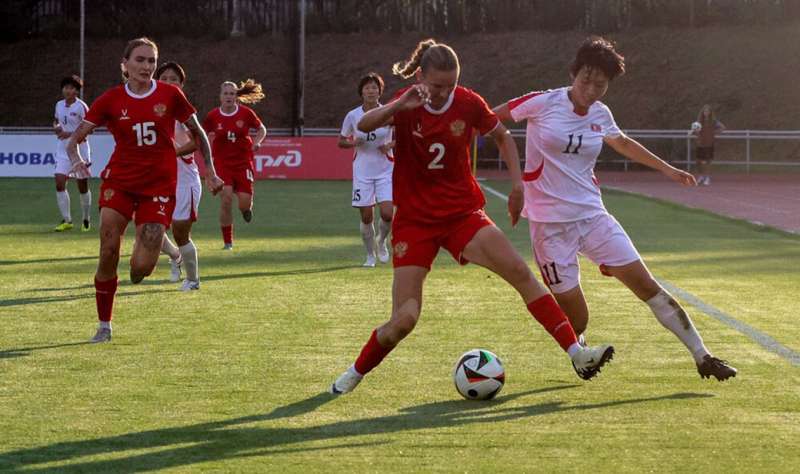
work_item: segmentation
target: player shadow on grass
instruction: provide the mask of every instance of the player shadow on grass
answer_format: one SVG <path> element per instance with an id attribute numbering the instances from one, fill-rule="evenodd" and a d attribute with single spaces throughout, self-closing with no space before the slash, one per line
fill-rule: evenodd
<path id="1" fill-rule="evenodd" d="M 58 296 L 29 297 L 21 298 L 17 298 L 0 300 L 0 308 L 5 307 L 38 304 L 43 304 L 57 302 L 63 302 L 95 298 L 95 292 L 90 293 Z M 171 292 L 175 292 L 179 291 L 177 287 L 163 289 L 140 291 L 122 291 L 117 293 L 115 297 L 116 299 L 147 294 Z"/>
<path id="2" fill-rule="evenodd" d="M 84 341 L 80 342 L 57 344 L 40 346 L 24 347 L 0 350 L 0 359 L 9 358 L 28 356 L 30 352 L 39 350 L 59 348 L 82 345 L 90 344 L 90 341 Z"/>
<path id="3" fill-rule="evenodd" d="M 214 275 L 205 275 L 201 278 L 203 282 L 233 279 L 246 278 L 272 277 L 279 276 L 299 275 L 325 273 L 357 268 L 361 268 L 361 265 L 355 264 L 353 265 L 346 265 L 331 267 L 314 268 L 272 271 L 263 271 L 243 273 L 234 273 Z"/>
<path id="4" fill-rule="evenodd" d="M 75 256 L 71 257 L 49 258 L 44 258 L 24 260 L 0 260 L 0 266 L 16 265 L 21 264 L 49 263 L 72 261 L 93 260 L 97 260 L 98 256 L 93 254 L 92 256 Z"/>
<path id="5" fill-rule="evenodd" d="M 221 460 L 333 449 L 366 447 L 393 442 L 389 439 L 359 442 L 359 437 L 389 435 L 402 432 L 508 421 L 562 412 L 604 409 L 643 403 L 708 398 L 712 394 L 684 393 L 575 405 L 550 398 L 539 403 L 520 406 L 506 406 L 509 402 L 527 397 L 574 388 L 580 385 L 560 385 L 502 396 L 490 402 L 478 402 L 463 400 L 449 400 L 403 408 L 396 414 L 370 418 L 344 420 L 321 425 L 297 428 L 260 426 L 243 426 L 251 423 L 266 422 L 305 415 L 334 399 L 332 395 L 324 393 L 278 408 L 265 415 L 255 415 L 208 423 L 132 433 L 115 436 L 57 443 L 51 445 L 0 454 L 0 470 L 34 472 L 131 472 L 171 468 Z M 62 464 L 88 456 L 110 456 L 115 458 L 68 464 Z M 345 444 L 313 445 L 317 442 L 334 442 L 342 438 L 354 438 Z M 152 450 L 156 452 L 123 454 L 127 451 Z M 62 463 L 58 466 L 36 468 L 36 465 Z"/>

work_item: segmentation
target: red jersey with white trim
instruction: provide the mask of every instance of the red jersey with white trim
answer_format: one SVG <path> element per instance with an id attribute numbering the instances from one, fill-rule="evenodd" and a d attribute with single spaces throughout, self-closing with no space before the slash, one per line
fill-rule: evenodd
<path id="1" fill-rule="evenodd" d="M 262 123 L 253 110 L 246 106 L 237 103 L 235 111 L 229 114 L 224 113 L 218 106 L 208 114 L 203 122 L 203 126 L 207 133 L 213 133 L 212 150 L 215 166 L 223 167 L 228 170 L 252 169 L 254 154 L 252 150 L 253 142 L 249 130 L 261 128 Z"/>
<path id="2" fill-rule="evenodd" d="M 109 162 L 100 175 L 106 183 L 128 192 L 153 196 L 171 196 L 175 194 L 177 167 L 174 141 L 175 122 L 186 122 L 196 111 L 179 88 L 173 85 L 153 80 L 150 90 L 142 95 L 134 94 L 126 84 L 109 89 L 94 102 L 88 111 L 84 120 L 97 126 L 105 125 L 114 137 L 115 147 Z"/>
<path id="3" fill-rule="evenodd" d="M 485 205 L 485 199 L 471 171 L 470 148 L 475 129 L 483 136 L 495 129 L 500 122 L 481 96 L 469 89 L 457 86 L 443 107 L 437 110 L 433 109 L 427 104 L 414 109 L 399 111 L 394 115 L 395 137 L 395 165 L 393 175 L 393 195 L 397 218 L 422 223 L 438 223 L 470 214 Z M 395 95 L 395 99 L 401 96 L 408 88 L 404 88 Z"/>
<path id="4" fill-rule="evenodd" d="M 594 174 L 594 167 L 605 137 L 615 137 L 621 134 L 608 107 L 599 101 L 592 104 L 585 115 L 577 114 L 568 95 L 569 87 L 541 92 L 533 92 L 509 101 L 508 105 L 511 117 L 518 122 L 527 119 L 526 142 L 526 162 L 523 176 L 525 200 L 523 215 L 530 220 L 538 222 L 568 222 L 585 219 L 607 212 L 603 204 L 600 189 Z"/>

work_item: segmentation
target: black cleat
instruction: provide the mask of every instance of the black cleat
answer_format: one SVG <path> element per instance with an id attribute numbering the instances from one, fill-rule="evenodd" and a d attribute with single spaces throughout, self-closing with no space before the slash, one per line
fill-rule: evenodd
<path id="1" fill-rule="evenodd" d="M 723 381 L 728 379 L 737 375 L 737 369 L 731 366 L 725 361 L 709 355 L 704 356 L 702 363 L 696 365 L 701 378 L 709 378 L 713 376 L 719 381 Z"/>
<path id="2" fill-rule="evenodd" d="M 248 223 L 252 221 L 253 215 L 252 210 L 248 209 L 241 212 L 244 220 Z"/>

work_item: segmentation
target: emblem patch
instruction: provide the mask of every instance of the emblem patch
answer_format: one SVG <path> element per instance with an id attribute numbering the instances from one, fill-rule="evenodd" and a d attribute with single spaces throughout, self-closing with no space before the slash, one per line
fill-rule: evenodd
<path id="1" fill-rule="evenodd" d="M 114 194 L 114 190 L 112 189 L 105 189 L 103 194 L 103 198 L 105 201 L 109 201 L 113 196 Z"/>
<path id="2" fill-rule="evenodd" d="M 407 252 L 408 248 L 408 246 L 407 242 L 401 241 L 394 245 L 393 250 L 394 254 L 399 258 L 403 258 Z"/>
<path id="3" fill-rule="evenodd" d="M 460 136 L 464 133 L 466 126 L 465 122 L 461 120 L 456 120 L 452 122 L 451 121 L 450 127 L 451 133 L 455 136 Z"/>
<path id="4" fill-rule="evenodd" d="M 243 120 L 237 120 L 235 123 L 238 128 L 242 128 L 244 125 L 244 124 Z"/>
<path id="5" fill-rule="evenodd" d="M 154 114 L 155 113 L 158 117 L 163 117 L 166 112 L 167 108 L 166 104 L 161 103 L 157 104 L 153 107 Z"/>

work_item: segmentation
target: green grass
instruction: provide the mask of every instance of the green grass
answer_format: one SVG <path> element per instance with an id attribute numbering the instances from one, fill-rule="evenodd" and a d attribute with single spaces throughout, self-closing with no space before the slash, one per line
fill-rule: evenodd
<path id="1" fill-rule="evenodd" d="M 396 472 L 400 471 L 517 472 L 603 471 L 762 472 L 793 471 L 800 463 L 800 369 L 714 319 L 689 308 L 709 347 L 741 369 L 739 377 L 724 384 L 700 379 L 687 352 L 628 291 L 583 261 L 582 278 L 593 317 L 589 329 L 590 341 L 614 342 L 618 356 L 597 379 L 587 383 L 576 378 L 565 355 L 528 315 L 512 289 L 482 268 L 456 266 L 444 252 L 426 282 L 423 318 L 417 328 L 353 394 L 335 399 L 321 393 L 355 357 L 372 329 L 387 318 L 390 305 L 391 268 L 364 269 L 356 214 L 349 206 L 349 182 L 261 182 L 257 185 L 255 222 L 245 226 L 237 216 L 235 252 L 223 253 L 216 218 L 217 199 L 205 196 L 193 238 L 200 250 L 201 291 L 184 294 L 167 281 L 166 259 L 151 278 L 136 287 L 125 281 L 132 232 L 124 243 L 112 344 L 82 345 L 93 334 L 96 318 L 92 280 L 98 249 L 97 234 L 49 232 L 58 219 L 50 180 L 0 180 L 0 224 L 0 471 L 50 472 L 213 471 L 256 472 Z M 618 193 L 606 193 L 606 204 L 624 225 L 655 274 L 798 351 L 800 328 L 796 323 L 800 238 L 686 209 Z M 462 401 L 452 386 L 450 371 L 459 354 L 474 347 L 490 348 L 505 361 L 508 382 L 497 400 L 487 403 Z M 508 233 L 521 253 L 530 260 L 527 230 L 525 224 Z M 503 202 L 489 195 L 488 211 L 508 231 Z"/>

